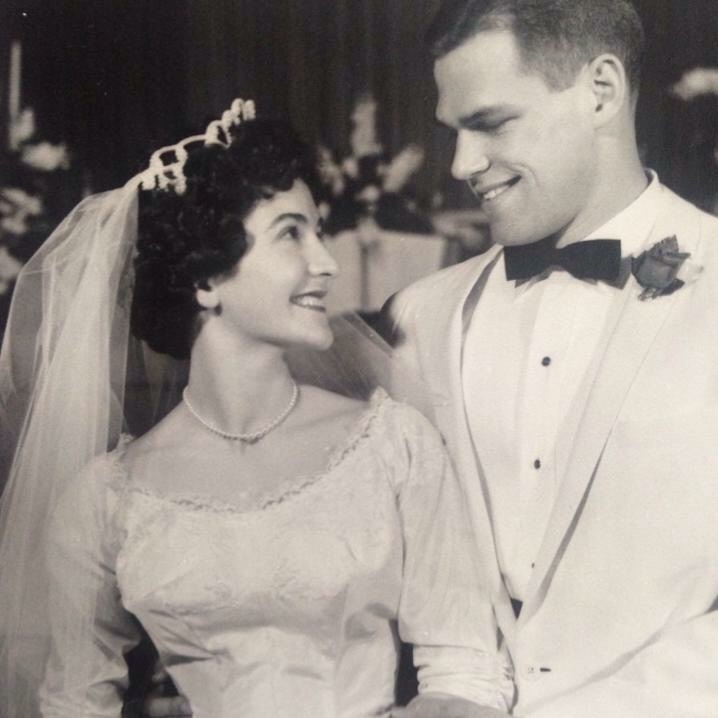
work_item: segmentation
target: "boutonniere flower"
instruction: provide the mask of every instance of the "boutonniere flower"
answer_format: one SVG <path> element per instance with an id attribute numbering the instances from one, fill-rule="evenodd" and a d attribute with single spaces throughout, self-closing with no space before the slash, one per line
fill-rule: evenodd
<path id="1" fill-rule="evenodd" d="M 677 237 L 673 235 L 658 242 L 638 256 L 632 259 L 632 272 L 638 282 L 644 288 L 638 299 L 642 300 L 651 299 L 671 294 L 696 277 L 702 268 L 686 261 L 692 256 L 689 252 L 682 252 L 679 248 Z"/>

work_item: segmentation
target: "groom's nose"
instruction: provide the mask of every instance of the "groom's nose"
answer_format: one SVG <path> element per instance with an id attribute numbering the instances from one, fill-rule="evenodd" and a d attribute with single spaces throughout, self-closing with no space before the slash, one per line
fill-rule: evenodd
<path id="1" fill-rule="evenodd" d="M 459 180 L 466 180 L 478 173 L 486 171 L 490 165 L 490 161 L 487 150 L 487 138 L 483 137 L 481 133 L 461 128 L 457 133 L 454 155 L 451 170 L 453 177 Z"/>

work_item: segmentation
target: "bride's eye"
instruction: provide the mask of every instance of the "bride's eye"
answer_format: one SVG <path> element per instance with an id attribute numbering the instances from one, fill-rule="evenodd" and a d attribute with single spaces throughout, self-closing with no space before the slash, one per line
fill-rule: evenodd
<path id="1" fill-rule="evenodd" d="M 301 235 L 301 231 L 297 225 L 290 225 L 281 231 L 279 236 L 282 238 L 296 240 L 300 239 Z"/>

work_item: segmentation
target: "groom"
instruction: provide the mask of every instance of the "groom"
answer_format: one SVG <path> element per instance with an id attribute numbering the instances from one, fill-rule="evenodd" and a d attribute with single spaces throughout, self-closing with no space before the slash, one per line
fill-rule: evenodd
<path id="1" fill-rule="evenodd" d="M 718 716 L 718 220 L 678 198 L 641 166 L 633 129 L 643 43 L 641 23 L 628 0 L 460 0 L 445 2 L 429 31 L 438 93 L 437 118 L 457 133 L 452 173 L 469 184 L 489 222 L 494 247 L 485 254 L 426 278 L 395 296 L 390 308 L 397 350 L 421 374 L 435 422 L 445 438 L 471 501 L 476 535 L 476 554 L 491 588 L 496 624 L 496 657 L 509 652 L 516 689 L 511 713 L 534 718 L 708 718 Z M 449 655 L 443 677 L 420 677 L 424 691 L 457 692 Z M 443 715 L 461 715 L 462 704 L 447 700 Z M 440 715 L 421 711 L 421 698 L 412 706 L 415 715 Z"/>

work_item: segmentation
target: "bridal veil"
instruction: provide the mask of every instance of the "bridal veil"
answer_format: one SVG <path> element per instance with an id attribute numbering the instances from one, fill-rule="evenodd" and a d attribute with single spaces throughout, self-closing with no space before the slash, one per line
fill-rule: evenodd
<path id="1" fill-rule="evenodd" d="M 71 212 L 24 267 L 17 281 L 0 359 L 0 427 L 3 433 L 0 472 L 0 685 L 1 718 L 30 718 L 37 715 L 37 694 L 50 648 L 50 628 L 47 608 L 53 594 L 46 563 L 47 532 L 56 503 L 70 482 L 92 458 L 114 448 L 123 432 L 138 436 L 160 419 L 178 401 L 187 371 L 186 364 L 155 353 L 131 336 L 129 329 L 132 292 L 132 264 L 137 228 L 138 198 L 142 178 L 138 176 L 119 189 L 88 197 Z M 356 396 L 367 396 L 376 385 L 388 387 L 397 370 L 387 345 L 357 317 L 334 320 L 336 342 L 327 353 L 295 352 L 288 358 L 297 379 Z M 78 591 L 86 604 L 77 610 L 80 620 L 53 629 L 72 633 L 71 644 L 81 653 L 95 620 L 95 600 L 91 579 L 76 578 L 88 581 L 87 590 Z M 67 678 L 82 685 L 87 677 L 75 675 Z"/>

